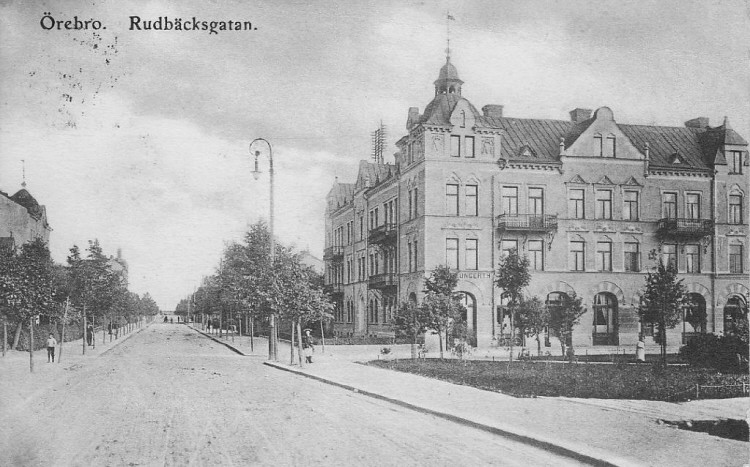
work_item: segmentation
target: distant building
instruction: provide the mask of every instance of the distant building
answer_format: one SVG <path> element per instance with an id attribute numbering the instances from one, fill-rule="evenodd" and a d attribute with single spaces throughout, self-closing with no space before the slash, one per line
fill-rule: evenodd
<path id="1" fill-rule="evenodd" d="M 323 275 L 325 266 L 324 261 L 317 257 L 311 254 L 308 250 L 305 250 L 300 253 L 301 263 L 309 267 L 310 267 L 318 273 Z"/>
<path id="2" fill-rule="evenodd" d="M 714 128 L 704 116 L 686 122 L 684 127 L 620 124 L 610 108 L 572 110 L 569 120 L 523 119 L 504 116 L 502 105 L 485 105 L 480 113 L 462 94 L 463 83 L 449 57 L 435 82 L 434 97 L 421 114 L 414 106 L 407 111 L 407 135 L 399 140 L 394 164 L 361 162 L 355 183 L 335 183 L 327 196 L 325 252 L 327 286 L 337 300 L 334 329 L 340 335 L 389 335 L 394 311 L 400 301 L 422 301 L 425 276 L 438 265 L 447 264 L 459 274 L 458 291 L 463 292 L 472 342 L 484 348 L 504 341 L 511 333 L 500 290 L 493 284 L 499 258 L 514 249 L 529 258 L 533 276 L 525 294 L 542 298 L 553 313 L 562 295 L 576 292 L 588 310 L 572 335 L 576 347 L 634 346 L 640 333 L 653 345 L 652 330 L 640 323 L 637 311 L 646 273 L 658 258 L 676 265 L 696 309 L 686 309 L 684 321 L 668 334 L 668 342 L 684 342 L 699 333 L 722 333 L 729 315 L 748 306 L 748 142 L 725 121 Z M 705 309 L 706 320 L 693 319 Z"/>
<path id="3" fill-rule="evenodd" d="M 110 266 L 111 270 L 121 275 L 124 284 L 127 288 L 128 282 L 128 272 L 129 274 L 128 263 L 122 258 L 122 250 L 118 248 L 116 257 L 110 257 L 108 264 Z"/>
<path id="4" fill-rule="evenodd" d="M 45 206 L 39 204 L 36 200 L 26 189 L 23 188 L 11 196 L 0 190 L 0 247 L 7 248 L 18 248 L 25 243 L 40 237 L 45 243 L 49 242 L 50 234 L 52 230 L 48 223 Z"/>

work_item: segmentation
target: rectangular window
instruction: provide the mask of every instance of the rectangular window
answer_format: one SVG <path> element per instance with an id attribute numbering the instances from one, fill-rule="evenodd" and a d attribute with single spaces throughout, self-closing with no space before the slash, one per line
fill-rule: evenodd
<path id="1" fill-rule="evenodd" d="M 414 200 L 414 204 L 413 208 L 414 208 L 413 216 L 415 219 L 418 215 L 418 204 L 419 200 L 418 193 L 418 188 L 414 188 L 413 192 Z"/>
<path id="2" fill-rule="evenodd" d="M 624 245 L 624 267 L 625 271 L 630 272 L 640 272 L 640 258 L 639 243 L 635 242 L 626 242 Z"/>
<path id="3" fill-rule="evenodd" d="M 509 255 L 513 251 L 518 251 L 518 247 L 517 240 L 503 240 L 501 243 L 501 256 L 505 257 Z"/>
<path id="4" fill-rule="evenodd" d="M 408 242 L 408 271 L 411 272 L 413 268 L 413 257 L 412 242 Z"/>
<path id="5" fill-rule="evenodd" d="M 700 194 L 686 194 L 686 217 L 689 219 L 701 219 L 700 206 Z"/>
<path id="6" fill-rule="evenodd" d="M 597 270 L 602 271 L 612 271 L 612 242 L 606 241 L 601 242 L 597 242 Z"/>
<path id="7" fill-rule="evenodd" d="M 594 136 L 595 142 L 595 150 L 599 153 L 594 155 L 596 156 L 594 157 L 602 157 L 603 155 L 603 140 L 601 135 L 596 135 Z"/>
<path id="8" fill-rule="evenodd" d="M 504 214 L 509 215 L 518 215 L 518 187 L 503 187 L 502 196 L 502 205 Z"/>
<path id="9" fill-rule="evenodd" d="M 677 244 L 664 244 L 662 247 L 662 261 L 665 266 L 672 265 L 676 269 L 678 265 L 677 258 Z"/>
<path id="10" fill-rule="evenodd" d="M 374 211 L 370 211 L 369 214 L 369 229 L 371 230 L 375 227 L 374 222 Z"/>
<path id="11" fill-rule="evenodd" d="M 414 252 L 414 267 L 413 271 L 416 272 L 418 269 L 418 261 L 419 255 L 418 242 L 416 239 L 413 244 Z"/>
<path id="12" fill-rule="evenodd" d="M 677 217 L 677 193 L 663 193 L 662 197 L 663 217 L 672 219 Z"/>
<path id="13" fill-rule="evenodd" d="M 568 208 L 570 217 L 574 219 L 585 219 L 584 189 L 571 189 L 569 192 Z"/>
<path id="14" fill-rule="evenodd" d="M 458 269 L 458 238 L 446 238 L 446 263 L 449 268 L 454 269 Z"/>
<path id="15" fill-rule="evenodd" d="M 408 219 L 412 219 L 413 207 L 413 191 L 409 189 L 408 194 Z"/>
<path id="16" fill-rule="evenodd" d="M 466 216 L 478 216 L 478 185 L 466 185 L 465 190 Z"/>
<path id="17" fill-rule="evenodd" d="M 612 220 L 612 190 L 596 190 L 596 218 L 599 219 Z"/>
<path id="18" fill-rule="evenodd" d="M 570 241 L 570 264 L 571 270 L 576 271 L 585 271 L 585 242 L 581 241 Z"/>
<path id="19" fill-rule="evenodd" d="M 623 220 L 636 221 L 639 219 L 639 192 L 635 191 L 624 191 L 624 199 Z"/>
<path id="20" fill-rule="evenodd" d="M 543 244 L 543 240 L 528 240 L 529 262 L 529 266 L 531 270 L 542 271 L 544 270 Z"/>
<path id="21" fill-rule="evenodd" d="M 700 250 L 699 245 L 685 245 L 685 263 L 687 273 L 701 273 L 700 260 Z"/>
<path id="22" fill-rule="evenodd" d="M 459 216 L 459 197 L 458 192 L 459 188 L 458 184 L 446 184 L 446 215 L 453 216 Z"/>
<path id="23" fill-rule="evenodd" d="M 739 151 L 731 151 L 731 172 L 729 173 L 736 174 L 743 174 L 742 166 L 743 168 L 743 152 Z"/>
<path id="24" fill-rule="evenodd" d="M 374 210 L 374 219 L 375 227 L 377 227 L 380 225 L 379 218 L 379 208 L 376 207 Z"/>
<path id="25" fill-rule="evenodd" d="M 743 245 L 729 245 L 730 273 L 737 274 L 741 274 L 743 271 Z"/>
<path id="26" fill-rule="evenodd" d="M 543 216 L 544 212 L 544 190 L 541 188 L 529 188 L 529 214 L 536 216 Z"/>
<path id="27" fill-rule="evenodd" d="M 466 144 L 465 153 L 465 157 L 470 158 L 474 158 L 475 156 L 475 140 L 473 136 L 466 136 L 465 139 L 465 146 Z"/>
<path id="28" fill-rule="evenodd" d="M 360 215 L 359 222 L 359 228 L 360 232 L 359 239 L 360 241 L 364 239 L 364 215 Z"/>
<path id="29" fill-rule="evenodd" d="M 457 135 L 451 135 L 451 157 L 460 157 L 461 155 L 461 137 Z"/>
<path id="30" fill-rule="evenodd" d="M 478 239 L 467 239 L 465 246 L 466 249 L 465 254 L 465 259 L 466 263 L 465 268 L 468 270 L 478 270 Z"/>
<path id="31" fill-rule="evenodd" d="M 608 157 L 615 158 L 616 156 L 616 140 L 615 136 L 611 135 L 606 137 L 606 145 L 604 157 Z"/>
<path id="32" fill-rule="evenodd" d="M 743 220 L 742 211 L 742 195 L 729 195 L 729 218 L 728 220 L 730 224 L 742 224 Z"/>

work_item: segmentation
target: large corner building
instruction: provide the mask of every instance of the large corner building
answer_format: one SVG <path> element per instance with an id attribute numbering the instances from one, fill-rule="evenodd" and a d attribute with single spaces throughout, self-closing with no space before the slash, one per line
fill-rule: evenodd
<path id="1" fill-rule="evenodd" d="M 464 292 L 472 343 L 481 347 L 496 345 L 510 334 L 500 291 L 493 283 L 499 257 L 514 248 L 530 259 L 532 278 L 525 294 L 539 297 L 554 309 L 562 294 L 576 293 L 588 309 L 572 336 L 576 347 L 635 345 L 642 331 L 649 344 L 653 332 L 640 324 L 637 311 L 646 273 L 658 258 L 675 263 L 696 307 L 706 309 L 706 321 L 691 319 L 702 314 L 688 308 L 684 321 L 669 333 L 668 342 L 683 342 L 698 333 L 721 333 L 728 319 L 748 305 L 748 143 L 726 120 L 713 128 L 704 116 L 687 121 L 684 127 L 619 124 L 610 108 L 572 110 L 569 120 L 522 119 L 503 116 L 502 105 L 484 105 L 481 112 L 462 95 L 463 83 L 449 57 L 434 83 L 434 97 L 421 114 L 417 107 L 409 108 L 406 122 L 407 134 L 398 141 L 394 164 L 362 161 L 354 183 L 335 183 L 327 196 L 325 253 L 326 283 L 337 302 L 334 329 L 338 335 L 392 335 L 392 318 L 399 302 L 422 299 L 425 276 L 438 265 L 446 264 L 458 272 L 458 291 Z"/>

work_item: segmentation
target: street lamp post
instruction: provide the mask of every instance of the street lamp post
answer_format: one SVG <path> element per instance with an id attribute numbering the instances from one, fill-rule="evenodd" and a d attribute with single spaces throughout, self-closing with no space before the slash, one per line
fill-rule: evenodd
<path id="1" fill-rule="evenodd" d="M 275 262 L 274 214 L 274 180 L 273 157 L 272 147 L 270 143 L 263 138 L 256 138 L 250 143 L 249 148 L 252 155 L 253 151 L 253 144 L 260 142 L 264 143 L 268 146 L 269 168 L 270 190 L 270 213 L 269 218 L 270 240 L 270 256 L 272 269 Z M 269 321 L 269 360 L 277 360 L 277 346 L 275 316 L 275 311 L 272 309 Z M 261 154 L 257 149 L 254 153 L 255 158 L 253 176 L 257 181 L 261 173 L 258 166 L 258 159 Z"/>

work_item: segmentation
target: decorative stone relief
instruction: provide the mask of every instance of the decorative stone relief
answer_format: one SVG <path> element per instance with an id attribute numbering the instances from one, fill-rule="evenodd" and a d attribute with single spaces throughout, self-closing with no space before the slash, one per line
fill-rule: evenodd
<path id="1" fill-rule="evenodd" d="M 441 154 L 443 150 L 443 135 L 439 134 L 435 134 L 433 135 L 432 136 L 432 147 L 434 152 L 438 154 Z"/>
<path id="2" fill-rule="evenodd" d="M 482 145 L 481 154 L 484 156 L 494 157 L 495 151 L 494 146 L 494 138 L 490 137 L 482 137 Z"/>

